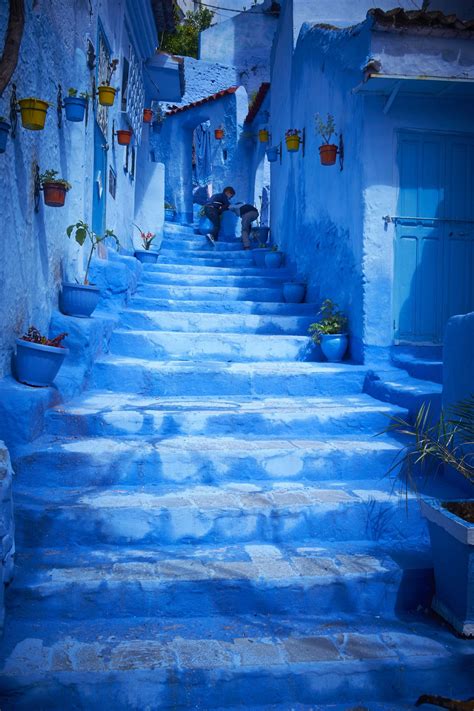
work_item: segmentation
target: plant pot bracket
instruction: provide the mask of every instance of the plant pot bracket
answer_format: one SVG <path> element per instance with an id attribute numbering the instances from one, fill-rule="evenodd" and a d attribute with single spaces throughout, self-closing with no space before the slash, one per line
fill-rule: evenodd
<path id="1" fill-rule="evenodd" d="M 57 97 L 57 108 L 56 106 L 57 114 L 57 120 L 58 128 L 62 129 L 62 118 L 63 102 L 62 89 L 61 84 L 58 84 Z"/>
<path id="2" fill-rule="evenodd" d="M 11 137 L 12 139 L 16 137 L 16 133 L 18 121 L 18 116 L 19 110 L 16 91 L 16 84 L 12 84 L 12 88 L 10 100 L 10 111 L 9 116 L 11 127 Z"/>
<path id="3" fill-rule="evenodd" d="M 40 199 L 41 189 L 40 172 L 38 163 L 35 160 L 33 163 L 33 170 L 34 192 L 34 208 L 35 214 L 39 212 Z"/>

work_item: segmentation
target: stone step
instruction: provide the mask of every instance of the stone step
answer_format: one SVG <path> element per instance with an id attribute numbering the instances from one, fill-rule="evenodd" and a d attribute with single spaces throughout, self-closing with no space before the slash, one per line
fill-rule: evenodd
<path id="1" fill-rule="evenodd" d="M 163 285 L 203 286 L 207 287 L 220 286 L 226 287 L 267 288 L 282 288 L 284 278 L 277 274 L 270 276 L 265 275 L 253 276 L 242 276 L 223 274 L 197 274 L 189 273 L 173 274 L 160 271 L 144 273 L 141 283 L 146 287 L 156 284 Z"/>
<path id="2" fill-rule="evenodd" d="M 138 353 L 140 358 L 194 362 L 206 361 L 247 362 L 270 361 L 274 362 L 309 361 L 320 359 L 318 351 L 308 336 L 298 336 L 220 333 L 157 331 L 147 331 L 116 329 L 113 333 L 109 343 L 110 353 L 132 357 Z"/>
<path id="3" fill-rule="evenodd" d="M 407 410 L 411 419 L 415 416 L 420 407 L 424 404 L 430 407 L 431 419 L 437 419 L 441 408 L 442 384 L 414 378 L 402 370 L 395 368 L 378 373 L 373 371 L 368 371 L 364 386 L 364 392 L 379 400 L 397 405 Z"/>
<path id="4" fill-rule="evenodd" d="M 150 437 L 206 436 L 212 438 L 227 436 L 242 440 L 242 455 L 252 445 L 247 438 L 284 439 L 298 439 L 323 438 L 328 435 L 349 440 L 356 436 L 355 445 L 373 453 L 384 438 L 370 436 L 383 430 L 388 424 L 391 417 L 405 417 L 406 411 L 362 394 L 348 396 L 340 395 L 336 400 L 326 397 L 264 397 L 256 399 L 245 397 L 146 397 L 129 393 L 92 390 L 74 401 L 49 409 L 46 415 L 46 430 L 51 434 L 111 437 L 129 435 Z M 323 449 L 341 444 L 339 440 L 317 443 Z M 358 437 L 363 434 L 367 435 L 367 441 Z"/>
<path id="5" fill-rule="evenodd" d="M 127 309 L 120 314 L 120 324 L 122 328 L 135 329 L 146 331 L 163 331 L 204 333 L 214 332 L 219 334 L 226 333 L 240 334 L 307 335 L 309 326 L 314 320 L 315 316 L 238 314 L 224 314 L 192 312 L 136 310 Z"/>
<path id="6" fill-rule="evenodd" d="M 171 264 L 176 265 L 186 265 L 198 267 L 203 266 L 212 267 L 217 270 L 221 268 L 239 269 L 256 268 L 251 257 L 251 251 L 244 251 L 232 254 L 228 253 L 210 252 L 174 252 L 168 251 L 159 255 L 157 266 Z"/>
<path id="7" fill-rule="evenodd" d="M 257 483 L 262 486 L 268 483 L 309 481 L 314 482 L 326 481 L 329 475 L 333 481 L 344 482 L 365 479 L 379 485 L 391 467 L 400 447 L 394 439 L 332 436 L 330 443 L 323 439 L 243 438 L 232 436 L 192 435 L 186 430 L 184 436 L 174 433 L 155 435 L 144 440 L 142 431 L 128 436 L 77 437 L 72 434 L 60 442 L 55 435 L 38 440 L 35 447 L 26 446 L 15 461 L 15 471 L 22 486 L 31 485 L 44 480 L 51 486 L 77 486 L 78 479 L 86 486 L 120 486 L 171 484 L 215 484 L 234 481 Z M 175 430 L 172 417 L 167 421 L 165 416 L 162 421 L 164 430 Z M 189 413 L 177 421 L 185 425 L 191 420 L 190 430 L 194 427 Z M 199 419 L 194 425 L 195 430 L 203 427 Z M 366 463 L 370 457 L 370 471 Z"/>
<path id="8" fill-rule="evenodd" d="M 252 708 L 274 704 L 289 711 L 299 704 L 309 704 L 313 710 L 324 704 L 351 702 L 354 698 L 371 709 L 374 695 L 392 711 L 398 702 L 417 698 L 422 690 L 445 695 L 447 687 L 454 698 L 465 698 L 472 693 L 473 650 L 441 628 L 417 618 L 408 626 L 402 622 L 387 624 L 362 620 L 354 629 L 336 622 L 328 628 L 312 624 L 314 618 L 295 619 L 292 615 L 282 619 L 245 616 L 240 618 L 222 615 L 218 618 L 193 618 L 190 626 L 180 618 L 158 621 L 143 617 L 128 621 L 107 619 L 101 624 L 78 620 L 52 625 L 48 619 L 32 628 L 28 620 L 17 626 L 15 637 L 5 646 L 5 663 L 0 674 L 5 709 L 63 711 L 71 708 L 163 711 L 181 709 L 221 709 L 224 701 L 225 707 Z"/>
<path id="9" fill-rule="evenodd" d="M 277 269 L 263 268 L 252 266 L 247 264 L 243 267 L 221 267 L 201 265 L 200 263 L 195 264 L 163 263 L 161 261 L 156 264 L 143 264 L 143 274 L 146 278 L 161 274 L 170 274 L 175 275 L 179 274 L 208 275 L 225 275 L 243 277 L 247 276 L 268 277 L 276 277 L 285 279 L 289 279 L 293 278 L 293 272 L 288 268 L 281 267 Z"/>
<path id="10" fill-rule="evenodd" d="M 245 615 L 257 612 L 262 615 L 306 615 L 310 609 L 313 616 L 331 618 L 336 608 L 340 615 L 378 615 L 382 608 L 387 618 L 430 605 L 432 592 L 432 565 L 429 553 L 418 549 L 394 550 L 373 544 L 341 543 L 315 546 L 312 540 L 293 545 L 269 545 L 189 546 L 112 550 L 108 548 L 76 548 L 73 553 L 67 548 L 26 551 L 17 556 L 15 579 L 10 588 L 8 613 L 18 618 L 47 619 L 88 619 L 135 616 L 189 618 L 193 616 Z"/>
<path id="11" fill-rule="evenodd" d="M 164 234 L 169 235 L 182 236 L 190 236 L 194 237 L 197 235 L 194 231 L 194 224 L 190 223 L 186 224 L 182 224 L 177 222 L 171 222 L 165 221 L 163 226 L 163 230 Z"/>
<path id="12" fill-rule="evenodd" d="M 209 313 L 230 314 L 275 315 L 285 316 L 290 315 L 311 315 L 314 321 L 319 307 L 313 303 L 303 303 L 297 304 L 273 302 L 266 302 L 260 303 L 252 301 L 231 301 L 215 300 L 211 301 L 162 298 L 152 297 L 148 295 L 135 295 L 128 305 L 128 310 L 146 310 L 152 312 L 162 311 L 173 312 L 182 311 L 203 314 Z"/>
<path id="13" fill-rule="evenodd" d="M 141 283 L 138 288 L 136 293 L 143 296 L 160 299 L 183 300 L 210 301 L 246 301 L 269 302 L 283 302 L 282 285 L 267 287 L 253 287 L 201 286 L 173 285 L 164 285 L 145 283 Z"/>
<path id="14" fill-rule="evenodd" d="M 366 372 L 366 367 L 342 363 L 335 364 L 302 362 L 284 363 L 226 363 L 215 361 L 190 363 L 183 361 L 165 362 L 111 355 L 95 362 L 91 375 L 90 384 L 97 389 L 165 396 L 186 395 L 233 395 L 254 396 L 269 395 L 286 396 L 347 395 L 361 392 Z"/>
<path id="15" fill-rule="evenodd" d="M 416 495 L 393 491 L 391 480 L 377 482 L 363 480 L 343 483 L 330 480 L 314 484 L 306 483 L 248 484 L 244 482 L 225 482 L 215 486 L 153 485 L 112 488 L 83 487 L 79 489 L 46 487 L 16 486 L 16 538 L 19 549 L 57 546 L 82 545 L 146 546 L 185 543 L 221 545 L 240 542 L 267 543 L 298 541 L 313 537 L 320 543 L 327 541 L 359 541 L 370 540 L 398 542 L 427 540 L 425 521 L 421 519 Z"/>
<path id="16" fill-rule="evenodd" d="M 213 246 L 205 236 L 195 235 L 193 239 L 185 239 L 164 237 L 162 242 L 160 251 L 163 253 L 170 251 L 176 252 L 189 251 L 208 251 L 212 250 L 216 252 L 236 252 L 243 251 L 243 243 L 239 240 L 235 240 L 227 242 L 219 240 Z"/>
<path id="17" fill-rule="evenodd" d="M 442 360 L 433 358 L 432 359 L 420 357 L 409 353 L 398 353 L 393 350 L 391 358 L 394 365 L 405 370 L 411 376 L 415 378 L 442 384 L 443 380 L 443 364 Z"/>

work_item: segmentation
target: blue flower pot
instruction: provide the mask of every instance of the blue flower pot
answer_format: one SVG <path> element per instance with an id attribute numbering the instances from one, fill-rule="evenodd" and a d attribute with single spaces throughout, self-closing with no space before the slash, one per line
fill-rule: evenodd
<path id="1" fill-rule="evenodd" d="M 29 385 L 37 387 L 47 387 L 51 385 L 59 370 L 69 350 L 65 348 L 53 347 L 17 339 L 16 344 L 17 347 L 14 367 L 16 379 L 20 382 Z"/>
<path id="2" fill-rule="evenodd" d="M 99 302 L 100 296 L 100 288 L 93 286 L 74 283 L 63 283 L 59 298 L 59 307 L 62 313 L 66 315 L 84 318 L 90 317 Z"/>
<path id="3" fill-rule="evenodd" d="M 347 334 L 321 334 L 321 349 L 324 355 L 329 362 L 340 362 L 342 359 L 347 349 L 348 342 L 348 338 Z"/>
<path id="4" fill-rule="evenodd" d="M 270 252 L 270 248 L 256 248 L 252 250 L 252 256 L 255 267 L 261 267 L 261 268 L 265 267 L 265 259 L 266 255 Z"/>
<path id="5" fill-rule="evenodd" d="M 135 250 L 134 255 L 140 262 L 145 263 L 156 263 L 160 252 L 148 250 Z"/>
<path id="6" fill-rule="evenodd" d="M 269 251 L 265 256 L 265 266 L 268 268 L 273 268 L 273 269 L 281 267 L 283 260 L 283 253 L 275 251 Z"/>
<path id="7" fill-rule="evenodd" d="M 0 121 L 0 153 L 5 153 L 7 141 L 10 128 L 10 124 L 4 121 Z"/>
<path id="8" fill-rule="evenodd" d="M 283 285 L 283 296 L 286 303 L 300 303 L 304 301 L 306 290 L 306 284 L 302 282 L 285 282 Z"/>
<path id="9" fill-rule="evenodd" d="M 85 112 L 87 104 L 87 99 L 80 97 L 64 97 L 64 103 L 66 119 L 73 122 L 81 122 L 84 120 Z"/>
<path id="10" fill-rule="evenodd" d="M 276 147 L 269 147 L 266 151 L 267 158 L 269 162 L 276 162 L 278 159 L 278 154 L 279 148 L 275 146 Z"/>
<path id="11" fill-rule="evenodd" d="M 466 635 L 474 635 L 474 577 L 472 573 L 474 569 L 474 524 L 460 518 L 445 508 L 440 501 L 433 499 L 421 500 L 421 513 L 427 519 L 431 545 L 435 582 L 435 594 L 431 604 L 433 609 L 452 625 L 460 633 Z"/>
<path id="12" fill-rule="evenodd" d="M 267 242 L 269 235 L 269 226 L 258 226 L 252 228 L 251 231 L 252 237 L 256 239 L 260 244 L 264 244 Z"/>
<path id="13" fill-rule="evenodd" d="M 175 219 L 175 212 L 173 209 L 165 208 L 165 219 L 166 221 L 173 222 Z"/>

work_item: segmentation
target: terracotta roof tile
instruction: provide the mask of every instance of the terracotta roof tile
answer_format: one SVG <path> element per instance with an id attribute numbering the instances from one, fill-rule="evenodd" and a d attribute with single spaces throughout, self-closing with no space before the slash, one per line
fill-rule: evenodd
<path id="1" fill-rule="evenodd" d="M 201 105 L 221 98 L 227 95 L 233 94 L 237 91 L 238 87 L 234 86 L 220 91 L 216 93 L 194 102 L 187 104 L 183 106 L 173 105 L 169 106 L 166 112 L 166 116 L 171 116 Z"/>
<path id="2" fill-rule="evenodd" d="M 378 8 L 370 9 L 367 16 L 373 18 L 374 23 L 378 28 L 390 31 L 398 31 L 408 29 L 424 29 L 452 31 L 457 32 L 474 31 L 474 20 L 461 20 L 454 14 L 447 15 L 438 11 L 425 11 L 419 10 L 407 11 L 401 8 L 395 8 L 389 11 L 384 11 Z"/>

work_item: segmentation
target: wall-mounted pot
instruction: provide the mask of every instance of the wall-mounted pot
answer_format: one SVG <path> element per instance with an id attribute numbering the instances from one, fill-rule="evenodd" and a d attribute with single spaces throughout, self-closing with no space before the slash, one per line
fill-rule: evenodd
<path id="1" fill-rule="evenodd" d="M 66 119 L 72 122 L 81 122 L 84 120 L 87 103 L 87 99 L 83 97 L 65 97 L 64 100 L 64 104 Z"/>
<path id="2" fill-rule="evenodd" d="M 116 92 L 117 90 L 113 87 L 106 85 L 102 85 L 98 87 L 98 96 L 99 102 L 102 106 L 106 106 L 108 107 L 114 104 Z"/>
<path id="3" fill-rule="evenodd" d="M 325 144 L 319 147 L 320 159 L 321 164 L 325 166 L 330 166 L 335 164 L 337 156 L 338 151 L 338 147 L 333 144 Z"/>
<path id="4" fill-rule="evenodd" d="M 60 207 L 64 206 L 66 197 L 67 189 L 64 184 L 55 182 L 45 182 L 43 185 L 43 193 L 44 201 L 45 205 L 52 207 Z"/>
<path id="5" fill-rule="evenodd" d="M 35 98 L 31 97 L 19 100 L 22 125 L 25 129 L 36 131 L 43 130 L 45 125 L 46 116 L 49 106 L 48 102 Z"/>

